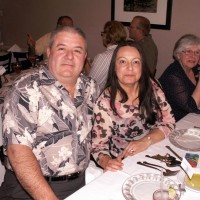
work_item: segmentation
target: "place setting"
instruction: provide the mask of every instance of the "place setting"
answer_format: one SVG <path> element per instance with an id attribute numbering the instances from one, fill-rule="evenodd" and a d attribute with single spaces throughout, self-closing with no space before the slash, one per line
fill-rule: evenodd
<path id="1" fill-rule="evenodd" d="M 158 200 L 160 199 L 165 200 L 179 200 L 181 195 L 181 193 L 179 185 L 169 178 L 164 176 L 161 169 L 161 174 L 147 173 L 143 173 L 132 176 L 127 179 L 124 183 L 122 187 L 122 192 L 126 200 L 145 200 L 149 199 Z"/>
<path id="2" fill-rule="evenodd" d="M 200 151 L 200 127 L 194 126 L 193 128 L 185 129 L 176 130 L 172 132 L 169 136 L 169 141 L 175 146 L 183 150 L 190 151 Z"/>
<path id="3" fill-rule="evenodd" d="M 199 157 L 199 154 L 186 152 L 184 157 L 182 157 L 175 152 L 171 146 L 165 146 L 175 157 L 168 153 L 164 155 L 157 154 L 155 155 L 145 155 L 145 157 L 152 159 L 153 164 L 149 161 L 138 161 L 137 164 L 145 167 L 152 168 L 160 172 L 160 174 L 152 173 L 142 173 L 134 175 L 126 179 L 122 186 L 122 193 L 126 200 L 145 200 L 149 199 L 158 200 L 177 200 L 181 199 L 181 196 L 185 196 L 190 195 L 196 193 L 200 193 L 200 170 L 197 166 Z M 164 166 L 156 163 L 156 160 L 162 163 L 165 163 L 166 167 L 162 167 Z"/>

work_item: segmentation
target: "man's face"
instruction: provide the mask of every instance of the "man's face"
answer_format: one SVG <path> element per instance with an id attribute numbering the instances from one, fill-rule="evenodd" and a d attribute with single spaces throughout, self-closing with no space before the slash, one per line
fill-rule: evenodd
<path id="1" fill-rule="evenodd" d="M 48 62 L 48 66 L 50 71 L 56 79 L 64 85 L 67 84 L 76 83 L 77 79 L 79 76 L 82 70 L 87 53 L 86 52 L 86 44 L 85 40 L 81 36 L 76 33 L 68 32 L 62 31 L 64 32 L 57 33 L 54 38 L 54 41 L 52 47 L 47 49 Z"/>
<path id="2" fill-rule="evenodd" d="M 129 37 L 134 40 L 136 40 L 138 28 L 137 27 L 137 23 L 138 23 L 136 19 L 133 19 L 130 25 L 129 30 Z"/>

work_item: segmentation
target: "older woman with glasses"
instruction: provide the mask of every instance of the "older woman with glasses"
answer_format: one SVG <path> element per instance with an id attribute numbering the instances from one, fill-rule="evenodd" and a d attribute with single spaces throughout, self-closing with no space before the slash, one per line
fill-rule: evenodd
<path id="1" fill-rule="evenodd" d="M 171 105 L 176 121 L 180 120 L 182 118 L 189 113 L 200 113 L 200 72 L 199 62 L 200 60 L 200 38 L 194 35 L 190 34 L 186 34 L 181 37 L 176 43 L 173 52 L 173 56 L 175 60 L 171 65 L 167 68 L 159 79 L 168 100 Z"/>

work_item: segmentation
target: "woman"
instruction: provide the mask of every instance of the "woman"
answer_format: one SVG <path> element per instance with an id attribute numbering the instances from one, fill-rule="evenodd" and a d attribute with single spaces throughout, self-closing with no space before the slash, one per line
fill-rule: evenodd
<path id="1" fill-rule="evenodd" d="M 186 34 L 181 37 L 176 43 L 173 51 L 173 55 L 175 60 L 163 73 L 159 80 L 162 86 L 166 96 L 172 108 L 176 122 L 182 118 L 189 113 L 200 113 L 200 82 L 198 69 L 199 67 L 198 63 L 200 59 L 200 38 L 194 35 L 190 34 Z"/>
<path id="2" fill-rule="evenodd" d="M 125 41 L 127 36 L 124 26 L 119 22 L 117 21 L 109 21 L 104 25 L 104 29 L 102 33 L 101 33 L 103 45 L 107 48 L 106 51 L 103 52 L 95 56 L 94 60 L 92 64 L 91 70 L 89 76 L 96 80 L 100 87 L 101 91 L 102 91 L 105 86 L 106 80 L 108 75 L 108 71 L 111 59 L 113 52 L 118 44 L 122 41 Z"/>
<path id="3" fill-rule="evenodd" d="M 166 138 L 170 132 L 174 130 L 175 125 L 175 121 L 171 113 L 171 107 L 167 102 L 164 94 L 155 79 L 151 77 L 140 46 L 133 41 L 127 41 L 118 45 L 113 54 L 109 70 L 106 88 L 100 96 L 97 101 L 94 108 L 95 117 L 93 130 L 92 132 L 93 144 L 92 155 L 99 165 L 105 170 L 113 171 L 122 169 L 123 165 L 121 160 L 125 157 L 134 155 L 147 149 L 151 145 Z"/>

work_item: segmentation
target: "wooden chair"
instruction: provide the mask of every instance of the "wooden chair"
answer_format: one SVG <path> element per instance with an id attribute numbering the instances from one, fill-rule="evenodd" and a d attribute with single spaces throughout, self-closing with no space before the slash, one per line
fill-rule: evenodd
<path id="1" fill-rule="evenodd" d="M 26 69 L 30 67 L 31 67 L 31 63 L 28 59 L 28 52 L 12 52 L 13 54 L 13 56 L 16 60 L 16 62 L 20 62 L 22 67 L 22 69 Z"/>
<path id="2" fill-rule="evenodd" d="M 12 72 L 11 67 L 11 63 L 12 53 L 10 52 L 4 55 L 1 55 L 0 58 L 0 65 L 4 66 L 6 70 L 6 72 L 7 74 Z"/>

